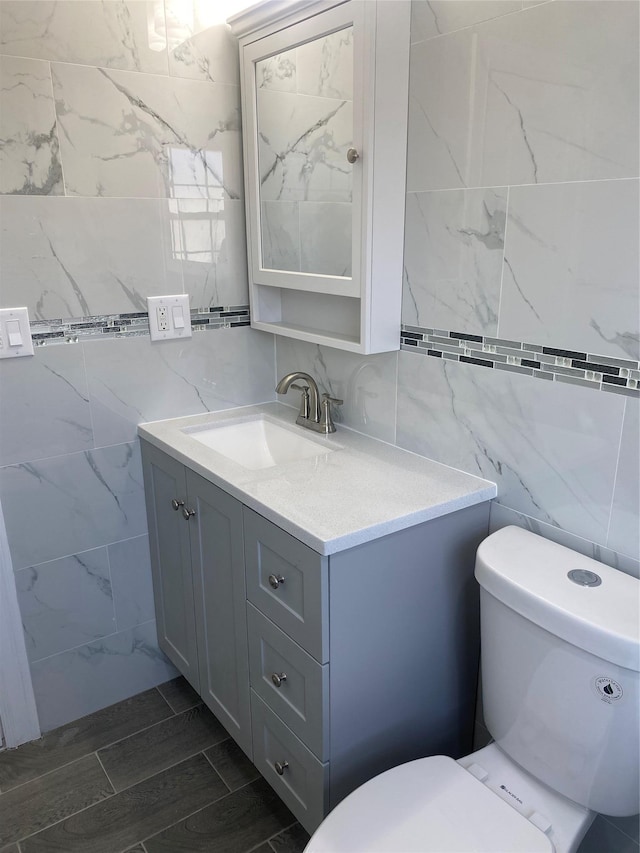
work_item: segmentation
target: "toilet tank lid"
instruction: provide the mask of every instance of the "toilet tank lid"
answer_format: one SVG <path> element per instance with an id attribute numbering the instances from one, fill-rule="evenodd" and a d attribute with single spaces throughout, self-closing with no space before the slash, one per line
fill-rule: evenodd
<path id="1" fill-rule="evenodd" d="M 509 526 L 495 532 L 482 542 L 477 551 L 475 575 L 482 588 L 519 614 L 558 637 L 607 661 L 640 672 L 640 580 L 549 540 L 517 527 Z M 570 580 L 567 573 L 576 569 L 596 573 L 602 580 L 598 586 L 582 586 Z"/>

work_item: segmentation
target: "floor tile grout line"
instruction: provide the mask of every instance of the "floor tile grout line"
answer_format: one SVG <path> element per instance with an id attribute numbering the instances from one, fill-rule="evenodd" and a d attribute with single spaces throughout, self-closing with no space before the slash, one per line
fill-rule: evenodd
<path id="1" fill-rule="evenodd" d="M 259 780 L 255 779 L 247 783 L 232 791 L 231 791 L 199 808 L 177 821 L 162 829 L 155 832 L 151 835 L 145 837 L 142 841 L 146 848 L 146 842 L 189 819 L 200 812 L 236 793 L 249 785 L 254 783 Z"/>
<path id="2" fill-rule="evenodd" d="M 141 783 L 146 782 L 158 775 L 174 768 L 186 761 L 192 759 L 198 755 L 202 754 L 209 765 L 215 770 L 204 754 L 204 749 L 209 749 L 224 741 L 218 741 L 211 744 L 188 755 L 182 757 L 174 763 L 152 773 L 120 789 L 115 791 L 115 794 L 123 793 Z M 230 739 L 227 736 L 224 740 Z M 225 782 L 225 787 L 227 787 Z"/>
<path id="3" fill-rule="evenodd" d="M 271 849 L 275 851 L 273 847 L 270 842 L 285 832 L 286 832 L 296 825 L 299 821 L 295 820 L 289 825 L 279 830 L 271 836 L 266 839 L 259 842 L 255 845 L 244 852 L 245 853 L 253 853 L 266 843 Z"/>
<path id="4" fill-rule="evenodd" d="M 14 791 L 22 787 L 45 777 L 57 771 L 69 766 L 90 755 L 98 752 L 98 750 L 90 750 L 74 759 L 29 779 L 17 785 L 2 791 L 1 795 Z M 99 750 L 103 750 L 123 741 L 128 738 L 148 730 L 160 722 L 164 722 L 177 714 L 173 713 L 159 721 L 134 732 L 124 737 L 99 747 Z"/>
<path id="5" fill-rule="evenodd" d="M 94 754 L 109 783 L 113 790 L 113 794 L 117 793 L 116 787 L 113 782 L 110 778 L 103 763 L 98 754 L 97 750 Z"/>
<path id="6" fill-rule="evenodd" d="M 158 692 L 174 714 L 176 715 L 192 708 L 199 704 L 204 704 L 202 698 L 198 696 L 194 704 L 190 706 L 179 711 L 175 709 L 168 699 L 162 692 L 160 689 L 161 685 L 157 685 L 154 689 L 158 691 Z"/>
<path id="7" fill-rule="evenodd" d="M 34 837 L 42 832 L 49 830 L 52 827 L 60 824 L 72 817 L 73 817 L 97 806 L 109 799 L 112 799 L 121 793 L 135 786 L 138 782 L 128 788 L 125 788 L 120 791 L 116 791 L 112 794 L 75 812 L 69 814 L 61 819 L 50 824 L 42 828 L 36 832 L 19 839 L 18 842 L 10 842 L 15 843 Z M 156 773 L 151 775 L 139 782 L 148 781 L 166 770 L 171 769 L 183 762 L 177 762 L 177 763 Z M 208 803 L 202 808 L 205 808 L 219 800 L 229 795 L 224 793 L 223 797 L 220 797 Z M 164 831 L 170 827 L 165 827 L 157 831 L 154 835 Z M 197 812 L 193 812 L 180 820 L 186 819 Z M 132 843 L 134 847 L 143 842 L 137 841 Z M 130 849 L 132 845 L 129 843 L 123 852 Z M 195 756 L 190 756 L 183 761 L 189 760 Z M 180 823 L 182 821 L 176 821 L 176 823 Z M 86 754 L 83 758 L 87 757 Z M 195 810 L 200 811 L 201 809 Z M 149 836 L 150 838 L 154 836 Z M 173 826 L 174 824 L 169 825 Z"/>
<path id="8" fill-rule="evenodd" d="M 229 793 L 233 793 L 233 791 L 228 784 L 224 779 L 219 771 L 215 766 L 211 760 L 206 754 L 206 750 L 211 749 L 213 747 L 208 747 L 204 750 L 201 751 L 205 759 L 210 765 L 216 773 L 223 783 L 228 789 Z M 218 743 L 225 743 L 228 740 L 233 740 L 229 737 L 222 741 Z M 213 746 L 220 745 L 216 744 Z"/>

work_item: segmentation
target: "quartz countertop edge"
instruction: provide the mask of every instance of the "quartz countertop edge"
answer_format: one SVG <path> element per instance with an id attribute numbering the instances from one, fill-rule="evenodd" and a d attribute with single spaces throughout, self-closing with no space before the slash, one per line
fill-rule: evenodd
<path id="1" fill-rule="evenodd" d="M 498 492 L 494 483 L 466 473 L 338 425 L 336 434 L 324 437 L 295 425 L 296 409 L 277 403 L 267 403 L 142 424 L 138 428 L 139 436 L 223 490 L 325 557 L 438 517 L 493 499 Z M 208 448 L 183 430 L 239 422 L 262 415 L 325 445 L 334 452 L 269 468 L 250 470 Z"/>

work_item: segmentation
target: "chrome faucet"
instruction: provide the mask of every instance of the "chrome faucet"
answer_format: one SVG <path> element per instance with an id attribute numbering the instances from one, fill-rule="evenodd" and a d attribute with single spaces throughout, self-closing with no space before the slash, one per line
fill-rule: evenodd
<path id="1" fill-rule="evenodd" d="M 340 405 L 344 402 L 325 393 L 320 396 L 317 384 L 309 374 L 298 371 L 285 375 L 278 383 L 276 387 L 276 393 L 284 395 L 291 388 L 302 392 L 300 408 L 296 423 L 301 426 L 325 434 L 336 432 L 331 413 L 331 404 Z M 307 384 L 301 385 L 293 384 L 297 379 Z"/>

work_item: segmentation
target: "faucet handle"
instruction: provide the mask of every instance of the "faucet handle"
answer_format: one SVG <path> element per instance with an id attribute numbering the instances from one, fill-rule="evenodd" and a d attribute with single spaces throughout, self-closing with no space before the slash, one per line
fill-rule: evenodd
<path id="1" fill-rule="evenodd" d="M 338 405 L 342 405 L 344 401 L 341 399 L 335 398 L 326 393 L 322 394 L 321 408 L 320 431 L 326 434 L 332 433 L 336 431 L 331 414 L 331 404 Z"/>
<path id="2" fill-rule="evenodd" d="M 310 414 L 310 406 L 309 385 L 300 385 L 292 383 L 289 387 L 302 392 L 302 397 L 300 403 L 299 418 L 304 418 L 305 420 L 309 420 Z"/>

